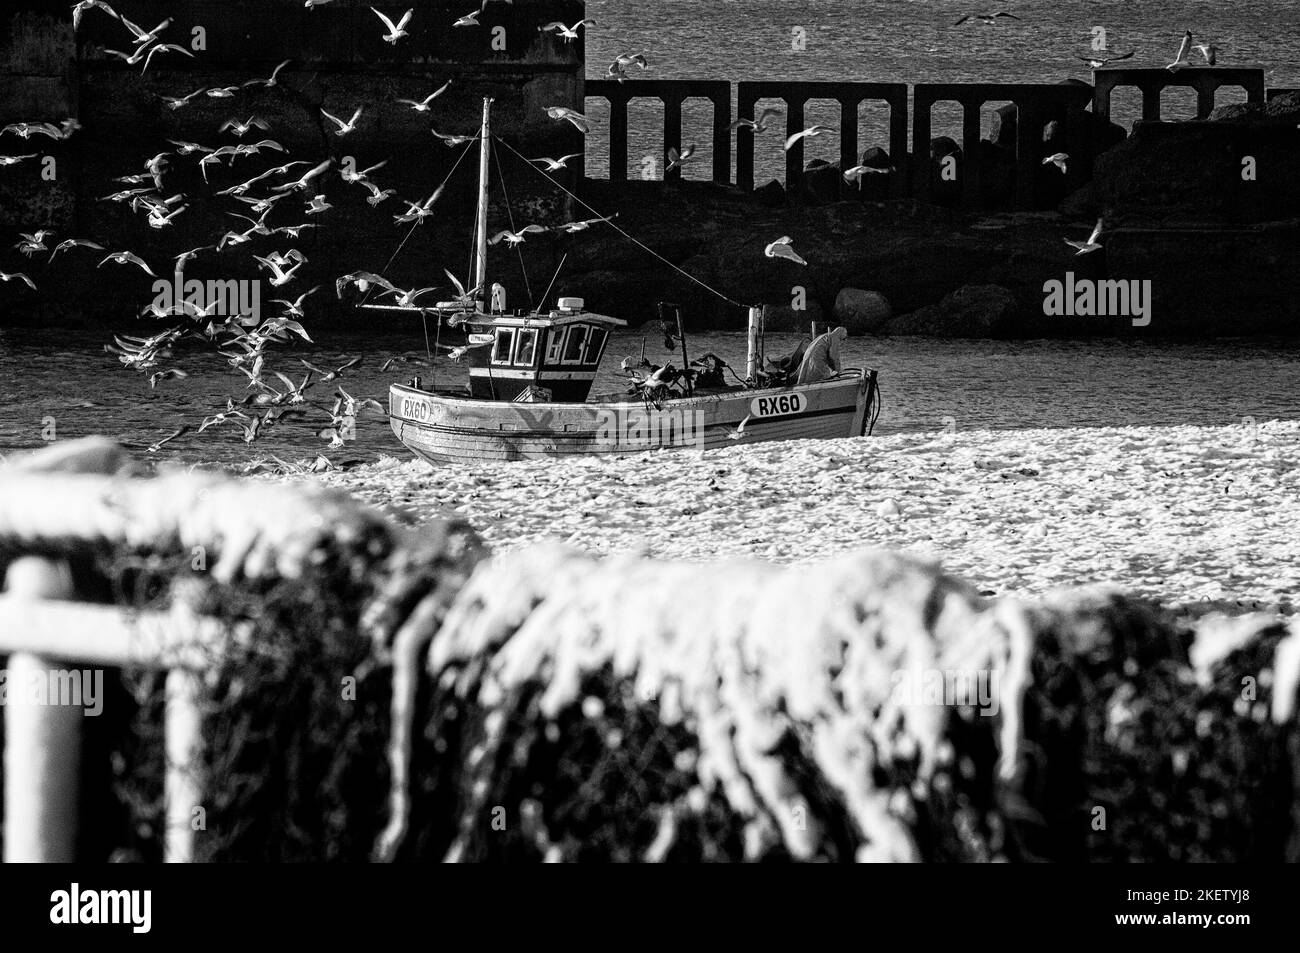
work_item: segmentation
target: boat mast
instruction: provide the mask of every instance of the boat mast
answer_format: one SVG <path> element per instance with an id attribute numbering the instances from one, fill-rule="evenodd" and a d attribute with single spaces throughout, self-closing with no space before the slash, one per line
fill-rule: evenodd
<path id="1" fill-rule="evenodd" d="M 480 137 L 480 147 L 479 192 L 476 222 L 475 273 L 472 277 L 472 287 L 477 288 L 475 295 L 482 311 L 487 265 L 487 239 L 488 185 L 490 145 L 490 108 L 493 98 L 485 97 L 483 103 L 483 116 Z"/>

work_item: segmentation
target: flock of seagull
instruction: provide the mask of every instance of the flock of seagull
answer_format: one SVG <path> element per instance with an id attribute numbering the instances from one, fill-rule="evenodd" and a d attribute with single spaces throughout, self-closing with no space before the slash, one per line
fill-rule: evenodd
<path id="1" fill-rule="evenodd" d="M 205 304 L 184 299 L 167 308 L 151 302 L 139 314 L 159 318 L 182 316 L 196 321 L 148 336 L 116 335 L 106 349 L 125 366 L 147 374 L 150 388 L 189 377 L 180 368 L 162 367 L 182 339 L 197 338 L 214 343 L 231 368 L 246 376 L 249 394 L 204 417 L 196 429 L 186 425 L 145 448 L 152 453 L 180 436 L 228 424 L 235 424 L 249 444 L 281 420 L 306 416 L 309 405 L 326 411 L 330 423 L 316 432 L 334 449 L 343 445 L 362 410 L 383 410 L 377 401 L 354 398 L 335 381 L 362 361 L 356 357 L 329 371 L 308 364 L 300 382 L 266 368 L 267 346 L 297 337 L 312 340 L 302 323 L 305 303 L 320 286 L 297 295 L 274 299 L 281 313 L 264 320 L 249 314 L 215 315 L 220 299 Z M 115 180 L 124 187 L 102 198 L 143 214 L 151 229 L 166 229 L 191 207 L 184 192 L 166 195 L 175 159 L 192 158 L 206 184 L 217 169 L 232 169 L 241 158 L 289 151 L 271 137 L 244 142 L 270 130 L 270 123 L 255 114 L 230 117 L 217 130 L 239 141 L 218 147 L 169 138 L 174 151 L 157 153 L 136 170 Z M 243 224 L 227 229 L 213 243 L 181 252 L 172 261 L 176 274 L 201 255 L 219 255 L 258 239 L 295 238 L 318 224 L 311 220 L 272 227 L 267 217 L 295 195 L 303 201 L 302 217 L 321 216 L 333 208 L 322 186 L 323 177 L 336 163 L 332 156 L 321 161 L 286 161 L 214 193 L 245 205 L 247 213 L 227 212 Z M 193 58 L 192 52 L 165 40 L 171 17 L 147 31 L 100 0 L 81 0 L 72 7 L 74 30 L 80 29 L 84 15 L 97 9 L 129 30 L 130 51 L 104 50 L 146 73 L 156 56 L 178 52 Z M 97 266 L 128 265 L 155 279 L 159 275 L 144 258 L 130 250 L 111 251 L 91 239 L 68 238 L 51 247 L 52 229 L 21 233 L 15 249 L 30 260 L 48 253 L 47 264 L 81 249 L 105 254 Z M 347 288 L 391 298 L 397 306 L 412 307 L 434 287 L 401 289 L 380 275 L 358 270 L 335 280 L 340 300 Z M 231 86 L 205 88 L 160 98 L 169 110 L 180 111 L 201 98 L 233 99 L 246 89 L 274 89 L 291 60 L 284 60 L 269 75 Z M 290 285 L 307 258 L 298 248 L 251 255 L 273 289 Z M 344 184 L 369 190 L 368 205 L 377 206 L 396 194 L 371 178 L 387 164 L 385 160 L 362 169 L 344 166 L 337 170 Z M 515 245 L 540 232 L 574 233 L 613 219 L 609 215 L 548 228 L 536 224 L 497 233 L 489 243 Z M 70 118 L 57 126 L 48 122 L 12 123 L 0 131 L 26 140 L 38 135 L 65 141 L 81 128 Z M 425 199 L 405 202 L 406 211 L 393 216 L 396 224 L 419 225 L 430 217 L 446 183 Z M 355 133 L 366 109 L 358 106 L 345 118 L 321 107 L 320 114 L 337 140 Z M 393 45 L 409 35 L 413 9 L 395 19 L 372 7 L 384 27 L 383 40 Z M 539 28 L 569 44 L 594 20 L 584 19 L 570 25 L 555 21 Z M 453 84 L 450 80 L 423 98 L 395 100 L 416 113 L 430 113 L 435 100 Z M 562 170 L 581 153 L 528 160 L 548 174 Z M 564 107 L 552 107 L 547 114 L 587 132 L 585 116 Z M 319 384 L 335 384 L 333 404 L 313 402 L 307 393 Z M 456 292 L 454 301 L 469 303 L 478 292 L 445 271 Z M 431 133 L 450 147 L 477 142 L 476 135 L 451 135 L 432 129 Z M 611 76 L 630 66 L 648 67 L 644 55 L 633 54 L 616 59 Z M 37 284 L 26 272 L 0 272 L 0 283 L 19 282 L 36 292 Z M 479 10 L 453 21 L 452 27 L 473 27 L 491 0 L 485 0 Z M 39 156 L 33 154 L 0 157 L 0 167 L 16 165 Z M 457 361 L 471 348 L 438 346 Z M 333 0 L 305 0 L 308 11 Z"/>
<path id="2" fill-rule="evenodd" d="M 317 433 L 333 447 L 341 446 L 361 409 L 383 409 L 376 401 L 357 400 L 337 384 L 332 405 L 315 404 L 305 396 L 314 385 L 332 383 L 361 360 L 353 359 L 328 372 L 312 365 L 299 383 L 276 371 L 270 372 L 281 386 L 271 383 L 263 372 L 267 346 L 297 337 L 311 341 L 302 323 L 304 303 L 320 286 L 296 296 L 274 299 L 281 313 L 267 320 L 236 314 L 216 320 L 214 306 L 182 301 L 170 308 L 148 305 L 140 313 L 160 318 L 179 314 L 205 323 L 201 328 L 183 325 L 148 337 L 119 335 L 105 348 L 125 366 L 149 373 L 149 387 L 188 376 L 177 368 L 156 370 L 183 337 L 212 341 L 231 367 L 246 376 L 251 393 L 203 419 L 198 432 L 229 422 L 238 425 L 248 443 L 282 419 L 306 415 L 304 404 L 327 410 L 330 422 Z M 116 181 L 125 187 L 102 198 L 128 207 L 155 230 L 166 230 L 191 207 L 184 192 L 165 195 L 175 159 L 194 157 L 205 184 L 217 169 L 233 170 L 239 159 L 289 151 L 271 137 L 245 143 L 244 138 L 270 132 L 270 123 L 255 114 L 229 117 L 217 131 L 239 141 L 220 146 L 170 139 L 174 152 L 160 152 Z M 297 238 L 317 222 L 272 226 L 266 219 L 296 195 L 302 202 L 302 218 L 324 215 L 332 209 L 321 182 L 336 160 L 330 156 L 321 161 L 289 160 L 214 193 L 246 206 L 247 213 L 227 212 L 243 224 L 226 229 L 213 243 L 182 252 L 172 260 L 176 273 L 201 254 L 220 254 L 258 239 Z M 149 31 L 120 15 L 105 0 L 81 0 L 72 7 L 74 31 L 94 9 L 120 22 L 129 32 L 130 51 L 104 50 L 146 73 L 155 57 L 178 53 L 193 59 L 193 52 L 163 39 L 173 20 L 169 17 Z M 126 265 L 158 278 L 151 266 L 132 250 L 110 250 L 88 238 L 67 238 L 50 247 L 53 231 L 40 229 L 20 235 L 15 250 L 30 259 L 48 253 L 47 263 L 85 251 L 106 253 L 96 266 Z M 336 280 L 339 299 L 348 287 L 390 298 L 399 306 L 412 307 L 434 287 L 402 289 L 376 273 L 357 271 Z M 247 89 L 274 89 L 291 60 L 284 60 L 270 74 L 233 86 L 201 88 L 184 95 L 160 97 L 169 110 L 181 110 L 200 98 L 233 99 Z M 289 286 L 308 259 L 296 248 L 251 256 L 273 288 Z M 386 159 L 363 169 L 339 168 L 342 183 L 369 191 L 366 202 L 374 208 L 396 195 L 371 178 L 386 166 Z M 60 123 L 22 122 L 5 125 L 0 134 L 66 140 L 81 129 L 74 119 Z M 534 224 L 498 232 L 489 241 L 517 246 L 536 233 L 578 231 L 609 220 L 612 215 L 549 228 Z M 393 216 L 395 224 L 418 226 L 432 215 L 445 184 L 420 201 L 402 200 L 407 210 Z M 391 45 L 409 37 L 414 11 L 409 9 L 396 19 L 371 6 L 383 29 L 382 40 Z M 346 118 L 319 108 L 336 140 L 355 134 L 366 108 L 358 105 Z M 1218 52 L 1212 44 L 1193 45 L 1191 31 L 1185 33 L 1170 71 L 1186 67 L 1193 48 L 1213 67 Z M 631 69 L 650 69 L 644 53 L 616 56 L 605 75 L 624 83 Z M 569 44 L 596 20 L 582 19 L 572 24 L 554 21 L 538 28 Z M 782 113 L 765 108 L 756 119 L 736 119 L 730 130 L 762 135 Z M 549 118 L 570 124 L 585 136 L 592 128 L 587 116 L 566 106 L 547 107 Z M 807 266 L 787 235 L 765 246 L 765 256 Z M 421 99 L 396 99 L 397 104 L 424 115 L 452 84 L 450 80 Z M 801 141 L 837 131 L 831 126 L 814 125 L 789 135 L 783 143 L 787 152 Z M 528 159 L 546 173 L 558 172 L 583 153 Z M 843 171 L 845 181 L 860 183 L 864 176 L 893 173 L 895 168 L 858 165 Z M 697 154 L 693 143 L 669 151 L 668 170 L 680 168 Z M 1065 240 L 1082 255 L 1099 249 L 1102 221 L 1085 241 Z M 1134 56 L 1132 51 L 1120 55 L 1077 57 L 1093 69 Z M 973 21 L 991 24 L 1016 15 L 1004 12 L 963 16 L 953 26 Z M 430 131 L 449 147 L 471 144 L 478 136 Z M 453 21 L 451 28 L 475 27 L 491 0 L 484 0 L 480 9 Z M 20 282 L 36 292 L 37 284 L 27 273 L 0 271 L 0 283 Z M 469 289 L 447 270 L 460 302 L 470 302 L 480 289 Z M 0 169 L 38 157 L 34 154 L 0 155 Z M 1059 152 L 1042 160 L 1066 172 L 1068 154 Z M 192 429 L 186 426 L 147 448 L 152 452 Z M 454 359 L 461 359 L 469 347 L 441 347 Z M 304 0 L 308 11 L 334 0 Z"/>

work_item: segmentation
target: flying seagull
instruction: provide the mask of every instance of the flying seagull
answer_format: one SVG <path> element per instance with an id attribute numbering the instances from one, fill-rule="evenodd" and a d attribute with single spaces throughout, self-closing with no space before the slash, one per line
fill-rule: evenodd
<path id="1" fill-rule="evenodd" d="M 745 427 L 753 415 L 747 415 L 734 430 L 728 430 L 726 436 L 730 439 L 735 440 L 742 439 L 745 435 Z"/>
<path id="2" fill-rule="evenodd" d="M 764 252 L 767 258 L 784 258 L 800 265 L 807 265 L 807 261 L 802 258 L 791 246 L 792 238 L 786 235 L 766 246 Z"/>
<path id="3" fill-rule="evenodd" d="M 581 19 L 571 26 L 567 26 L 563 23 L 557 21 L 546 24 L 540 28 L 540 32 L 553 31 L 566 42 L 572 42 L 578 38 L 578 30 L 584 25 L 596 25 L 596 21 L 592 19 Z"/>
<path id="4" fill-rule="evenodd" d="M 355 130 L 357 122 L 363 111 L 363 107 L 357 107 L 350 120 L 346 122 L 331 114 L 322 108 L 320 111 L 322 115 L 336 124 L 337 128 L 335 132 L 336 136 L 342 137 L 347 135 Z"/>
<path id="5" fill-rule="evenodd" d="M 494 245 L 505 239 L 511 247 L 524 242 L 527 234 L 534 233 L 543 233 L 548 230 L 544 227 L 533 223 L 522 228 L 517 233 L 509 230 L 502 230 L 489 240 L 489 244 Z"/>
<path id="6" fill-rule="evenodd" d="M 1180 46 L 1175 61 L 1167 65 L 1168 70 L 1173 71 L 1190 66 L 1189 56 L 1192 44 L 1192 35 L 1191 31 L 1185 31 L 1181 41 Z"/>
<path id="7" fill-rule="evenodd" d="M 111 261 L 120 264 L 134 264 L 141 268 L 146 274 L 156 278 L 157 276 L 142 259 L 133 253 L 128 251 L 118 251 L 110 254 L 101 261 L 97 267 L 101 267 L 105 264 Z"/>
<path id="8" fill-rule="evenodd" d="M 332 163 L 332 159 L 327 158 L 303 175 L 300 179 L 272 187 L 274 191 L 304 190 L 309 187 L 310 180 L 322 173 Z M 259 178 L 272 174 L 283 174 L 291 167 L 306 163 L 303 159 L 274 168 L 262 174 Z M 255 179 L 245 184 L 251 184 Z"/>
<path id="9" fill-rule="evenodd" d="M 626 82 L 628 78 L 626 70 L 629 66 L 636 65 L 642 70 L 648 69 L 648 62 L 644 54 L 622 54 L 616 57 L 609 67 L 607 73 L 607 78 L 614 78 L 620 83 Z"/>
<path id="10" fill-rule="evenodd" d="M 270 128 L 268 123 L 258 117 L 254 116 L 245 121 L 241 121 L 233 118 L 229 119 L 219 128 L 219 132 L 232 131 L 237 137 L 241 138 L 254 128 L 265 131 Z"/>
<path id="11" fill-rule="evenodd" d="M 79 28 L 82 17 L 84 13 L 97 7 L 117 19 L 121 19 L 111 6 L 101 0 L 81 0 L 72 6 L 72 17 L 74 32 Z"/>
<path id="12" fill-rule="evenodd" d="M 669 161 L 665 170 L 666 171 L 681 167 L 683 163 L 693 156 L 696 151 L 696 144 L 691 143 L 679 152 L 676 148 L 670 148 L 668 152 L 668 157 Z"/>
<path id="13" fill-rule="evenodd" d="M 563 156 L 557 159 L 545 157 L 528 160 L 533 163 L 540 163 L 545 165 L 544 171 L 549 172 L 555 172 L 562 168 L 567 168 L 567 161 L 573 158 L 578 157 L 583 153 L 576 153 Z"/>
<path id="14" fill-rule="evenodd" d="M 1217 48 L 1211 44 L 1198 44 L 1193 48 L 1201 53 L 1204 58 L 1207 65 L 1212 66 L 1216 65 L 1217 55 Z"/>
<path id="15" fill-rule="evenodd" d="M 207 92 L 207 88 L 200 88 L 185 96 L 180 97 L 166 96 L 161 97 L 170 110 L 177 110 L 185 106 L 193 99 Z"/>
<path id="16" fill-rule="evenodd" d="M 818 125 L 813 126 L 791 135 L 785 140 L 784 150 L 788 152 L 793 145 L 800 140 L 807 137 L 814 137 L 829 132 L 835 131 L 834 127 Z"/>
<path id="17" fill-rule="evenodd" d="M 991 25 L 995 23 L 998 18 L 1008 18 L 1020 20 L 1021 18 L 1004 10 L 999 12 L 990 14 L 984 14 L 964 15 L 959 20 L 955 21 L 954 26 L 959 25 L 970 20 L 977 20 L 986 25 Z"/>
<path id="18" fill-rule="evenodd" d="M 381 38 L 386 42 L 395 45 L 400 38 L 410 35 L 404 29 L 409 22 L 413 14 L 413 9 L 408 9 L 397 24 L 372 6 L 372 11 L 382 20 L 388 29 L 388 33 Z"/>
<path id="19" fill-rule="evenodd" d="M 422 100 L 417 100 L 401 98 L 396 100 L 399 103 L 409 105 L 414 111 L 421 112 L 426 112 L 430 111 L 430 105 L 431 101 L 439 96 L 453 83 L 450 79 L 441 87 L 434 92 L 430 94 Z"/>
<path id="20" fill-rule="evenodd" d="M 277 78 L 281 70 L 292 61 L 290 60 L 284 60 L 275 67 L 269 78 L 265 79 L 255 79 L 247 81 L 243 85 L 244 87 L 255 86 L 259 85 L 268 88 L 277 86 Z"/>
<path id="21" fill-rule="evenodd" d="M 44 241 L 55 234 L 53 231 L 41 229 L 33 233 L 19 233 L 22 240 L 13 247 L 20 252 L 30 258 L 37 252 L 43 252 L 49 250 Z"/>
<path id="22" fill-rule="evenodd" d="M 431 127 L 431 133 L 436 137 L 444 141 L 448 147 L 453 147 L 475 141 L 477 137 L 470 135 L 448 134 L 441 133 Z"/>
<path id="23" fill-rule="evenodd" d="M 861 181 L 864 175 L 869 174 L 888 174 L 897 170 L 893 167 L 879 168 L 862 165 L 856 165 L 847 170 L 842 174 L 846 182 L 857 181 L 861 186 Z"/>
<path id="24" fill-rule="evenodd" d="M 193 53 L 181 46 L 174 44 L 165 44 L 159 43 L 150 48 L 146 57 L 144 65 L 142 68 L 142 73 L 146 72 L 155 54 L 161 53 L 176 52 L 182 53 L 194 59 Z"/>
<path id="25" fill-rule="evenodd" d="M 8 282 L 12 280 L 19 280 L 27 284 L 31 290 L 36 291 L 37 287 L 31 278 L 23 273 L 8 273 L 0 270 L 0 281 Z"/>
<path id="26" fill-rule="evenodd" d="M 1067 153 L 1061 152 L 1057 152 L 1043 159 L 1042 165 L 1053 164 L 1057 166 L 1062 173 L 1067 173 L 1067 168 L 1066 163 L 1069 157 Z"/>
<path id="27" fill-rule="evenodd" d="M 581 113 L 567 107 L 558 106 L 546 107 L 546 112 L 549 117 L 556 120 L 567 120 L 584 135 L 590 132 L 590 125 L 586 117 Z"/>
<path id="28" fill-rule="evenodd" d="M 1134 56 L 1134 50 L 1129 52 L 1109 57 L 1091 56 L 1088 57 L 1080 56 L 1075 57 L 1079 60 L 1088 64 L 1090 70 L 1095 70 L 1104 66 L 1110 63 L 1129 59 Z"/>
<path id="29" fill-rule="evenodd" d="M 755 134 L 761 133 L 767 129 L 769 120 L 782 115 L 779 110 L 768 108 L 763 110 L 757 120 L 745 119 L 738 119 L 730 124 L 730 129 L 734 132 L 742 128 L 749 128 Z"/>
<path id="30" fill-rule="evenodd" d="M 1081 255 L 1101 249 L 1102 245 L 1097 240 L 1103 228 L 1103 222 L 1099 218 L 1092 232 L 1086 241 L 1080 242 L 1067 239 L 1065 240 L 1067 244 L 1077 249 L 1076 255 Z"/>

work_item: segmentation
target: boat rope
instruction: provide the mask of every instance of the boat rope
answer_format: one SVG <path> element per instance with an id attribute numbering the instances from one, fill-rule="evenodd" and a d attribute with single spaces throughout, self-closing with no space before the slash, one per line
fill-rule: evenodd
<path id="1" fill-rule="evenodd" d="M 380 274 L 385 274 L 400 253 L 402 249 L 422 220 L 418 217 L 412 224 L 410 228 L 384 267 L 380 270 Z M 453 175 L 463 159 L 470 150 L 468 143 L 435 191 L 442 189 Z M 363 296 L 359 304 L 365 304 L 375 289 L 372 285 Z"/>
<path id="2" fill-rule="evenodd" d="M 570 191 L 504 141 L 493 137 L 512 152 L 531 169 L 542 176 L 584 208 L 599 218 L 605 219 L 607 224 L 624 237 L 683 276 L 729 304 L 742 309 L 748 309 L 749 305 L 736 301 L 673 263 L 628 233 Z"/>
<path id="3" fill-rule="evenodd" d="M 561 259 L 560 263 L 555 272 L 542 297 L 541 302 L 544 306 L 545 302 L 549 299 L 551 291 L 568 257 L 568 252 L 565 252 Z"/>
<path id="4" fill-rule="evenodd" d="M 492 150 L 493 158 L 496 164 L 501 185 L 511 233 L 517 233 L 516 227 L 510 203 L 506 181 L 501 165 L 498 153 L 494 146 Z M 518 257 L 526 292 L 529 299 L 529 311 L 534 310 L 534 301 L 526 267 L 523 256 L 522 249 L 516 244 L 515 250 Z"/>

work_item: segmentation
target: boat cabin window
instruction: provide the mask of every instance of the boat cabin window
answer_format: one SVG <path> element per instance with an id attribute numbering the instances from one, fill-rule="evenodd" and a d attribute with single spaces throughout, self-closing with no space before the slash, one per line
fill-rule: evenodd
<path id="1" fill-rule="evenodd" d="M 518 340 L 514 360 L 515 364 L 531 366 L 534 362 L 538 331 L 534 329 L 520 329 L 517 333 Z"/>
<path id="2" fill-rule="evenodd" d="M 582 363 L 583 352 L 589 328 L 587 325 L 576 324 L 570 326 L 567 334 L 563 356 L 562 363 L 567 364 Z"/>
<path id="3" fill-rule="evenodd" d="M 604 344 L 608 333 L 604 328 L 592 327 L 588 337 L 583 363 L 594 364 L 598 362 Z"/>
<path id="4" fill-rule="evenodd" d="M 562 351 L 564 336 L 564 328 L 552 328 L 548 330 L 547 347 L 545 358 L 545 363 L 549 365 L 559 364 Z"/>
<path id="5" fill-rule="evenodd" d="M 509 364 L 511 360 L 511 354 L 514 342 L 514 330 L 506 328 L 496 328 L 492 359 L 492 364 Z"/>

